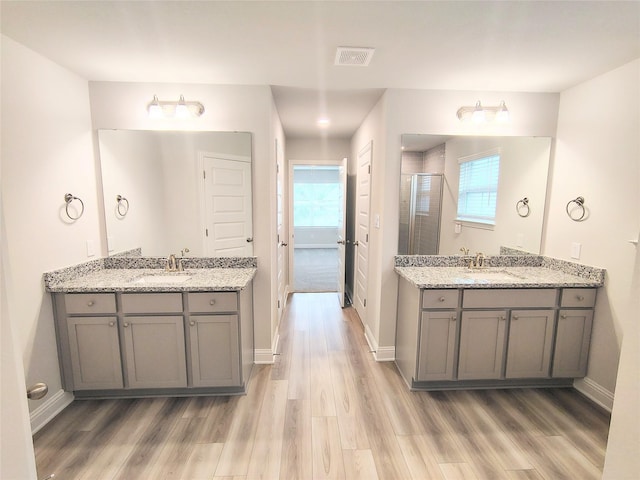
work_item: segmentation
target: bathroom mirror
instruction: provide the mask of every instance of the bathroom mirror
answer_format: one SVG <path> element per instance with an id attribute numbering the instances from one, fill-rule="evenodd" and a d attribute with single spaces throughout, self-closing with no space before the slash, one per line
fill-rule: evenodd
<path id="1" fill-rule="evenodd" d="M 107 242 L 109 255 L 123 254 L 140 249 L 143 256 L 166 256 L 172 253 L 187 256 L 253 256 L 251 189 L 251 160 L 252 142 L 250 132 L 186 132 L 162 131 L 99 130 L 98 135 Z"/>
<path id="2" fill-rule="evenodd" d="M 499 255 L 501 245 L 520 251 L 537 254 L 541 251 L 542 234 L 551 144 L 551 137 L 537 137 L 444 136 L 440 135 L 406 134 L 402 136 L 399 241 L 398 254 L 430 254 L 451 255 L 460 254 L 467 248 L 470 255 L 479 252 L 489 255 Z M 460 161 L 487 152 L 500 152 L 499 173 L 494 225 L 490 225 L 458 220 L 457 215 Z"/>

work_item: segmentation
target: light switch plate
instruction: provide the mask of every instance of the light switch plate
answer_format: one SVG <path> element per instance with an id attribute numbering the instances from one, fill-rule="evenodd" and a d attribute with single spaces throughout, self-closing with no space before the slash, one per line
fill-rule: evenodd
<path id="1" fill-rule="evenodd" d="M 580 258 L 581 250 L 581 243 L 573 242 L 571 246 L 571 253 L 570 251 L 571 258 L 575 259 L 579 259 Z"/>

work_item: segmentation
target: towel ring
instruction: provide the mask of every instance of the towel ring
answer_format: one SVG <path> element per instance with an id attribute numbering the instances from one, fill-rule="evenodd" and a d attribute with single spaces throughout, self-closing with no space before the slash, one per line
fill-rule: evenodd
<path id="1" fill-rule="evenodd" d="M 66 204 L 65 209 L 66 214 L 70 219 L 74 221 L 79 219 L 83 215 L 84 211 L 84 205 L 83 201 L 79 198 L 67 192 L 64 197 L 64 199 Z M 75 199 L 81 204 L 80 212 L 75 216 L 72 215 L 69 210 L 69 207 Z"/>
<path id="2" fill-rule="evenodd" d="M 525 197 L 523 199 L 519 200 L 516 204 L 516 211 L 520 217 L 528 217 L 530 214 L 529 198 Z"/>
<path id="3" fill-rule="evenodd" d="M 117 203 L 116 209 L 118 214 L 122 217 L 126 216 L 128 212 L 129 208 L 129 202 L 126 198 L 121 195 L 117 195 L 116 197 Z"/>
<path id="4" fill-rule="evenodd" d="M 569 217 L 574 221 L 578 222 L 583 220 L 585 216 L 586 210 L 584 206 L 585 201 L 583 197 L 580 196 L 575 199 L 569 201 L 566 206 L 566 211 Z M 581 212 L 580 216 L 574 215 L 573 216 L 572 211 L 577 209 L 579 214 Z M 570 210 L 570 205 L 575 204 L 572 210 Z"/>

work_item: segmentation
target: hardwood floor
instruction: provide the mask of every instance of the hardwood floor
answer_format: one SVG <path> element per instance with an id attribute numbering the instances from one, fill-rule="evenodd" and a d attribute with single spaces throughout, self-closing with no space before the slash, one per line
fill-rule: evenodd
<path id="1" fill-rule="evenodd" d="M 600 479 L 602 471 L 610 416 L 570 389 L 531 389 L 430 392 L 411 393 L 404 384 L 393 363 L 376 363 L 368 350 L 360 321 L 353 309 L 340 310 L 335 292 L 292 295 L 280 331 L 280 353 L 274 366 L 255 366 L 247 396 L 87 401 L 76 401 L 34 437 L 38 473 L 41 479 L 54 472 L 57 479 L 189 479 L 383 479 L 387 480 L 410 479 Z"/>

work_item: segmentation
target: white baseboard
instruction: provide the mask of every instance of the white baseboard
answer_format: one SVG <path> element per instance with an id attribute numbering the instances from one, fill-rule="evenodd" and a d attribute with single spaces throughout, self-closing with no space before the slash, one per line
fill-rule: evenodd
<path id="1" fill-rule="evenodd" d="M 49 397 L 46 401 L 39 406 L 30 413 L 30 419 L 32 434 L 36 433 L 54 418 L 74 400 L 74 395 L 61 389 L 57 392 Z"/>
<path id="2" fill-rule="evenodd" d="M 378 348 L 375 354 L 375 358 L 377 362 L 394 361 L 395 359 L 395 346 L 389 347 L 378 347 Z"/>
<path id="3" fill-rule="evenodd" d="M 254 364 L 275 364 L 275 355 L 276 355 L 279 342 L 279 334 L 276 334 L 275 339 L 274 337 L 272 348 L 270 349 L 255 349 L 254 358 Z"/>
<path id="4" fill-rule="evenodd" d="M 395 346 L 391 347 L 380 347 L 377 342 L 367 324 L 365 327 L 365 338 L 369 347 L 370 352 L 373 354 L 375 360 L 379 362 L 387 361 L 391 361 L 395 360 Z"/>
<path id="5" fill-rule="evenodd" d="M 595 382 L 586 376 L 585 378 L 575 380 L 573 385 L 575 389 L 594 402 L 609 412 L 612 411 L 614 400 L 614 394 Z"/>

